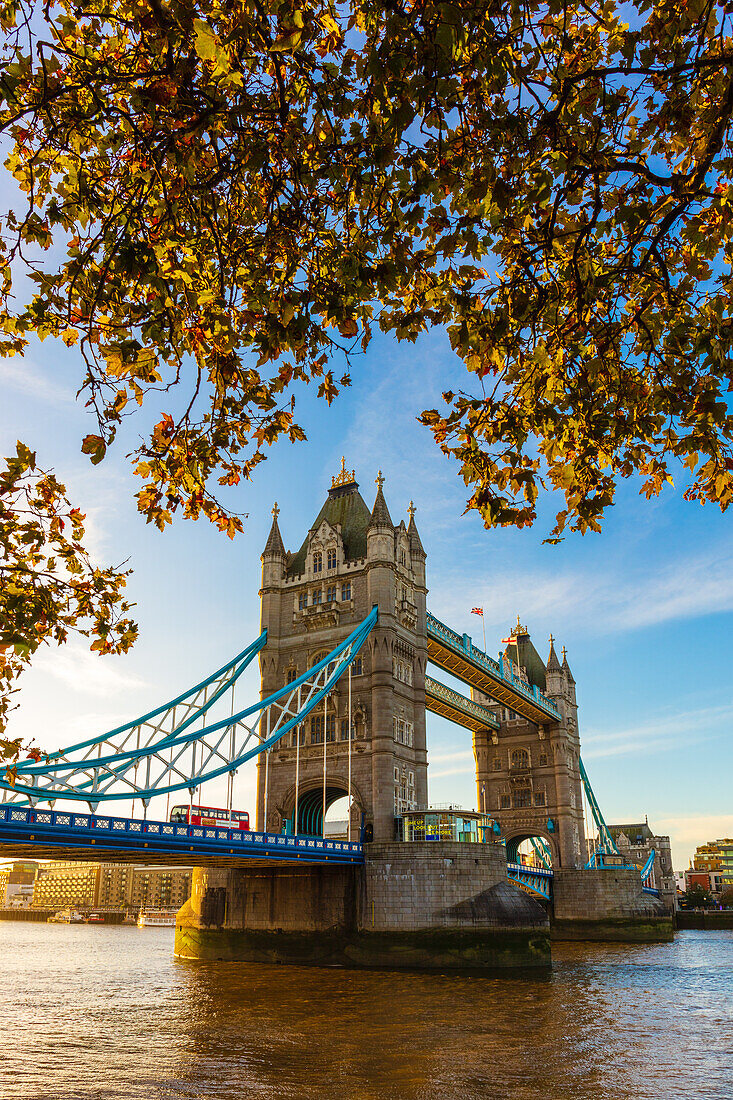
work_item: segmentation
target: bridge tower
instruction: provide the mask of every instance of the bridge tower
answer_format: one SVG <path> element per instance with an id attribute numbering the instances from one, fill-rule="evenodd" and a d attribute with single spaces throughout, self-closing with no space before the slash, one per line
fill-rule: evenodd
<path id="1" fill-rule="evenodd" d="M 352 839 L 358 839 L 362 815 L 376 842 L 393 840 L 395 814 L 427 802 L 427 762 L 425 724 L 425 671 L 427 660 L 425 555 L 410 504 L 409 523 L 393 524 L 383 491 L 383 477 L 379 472 L 373 509 L 366 507 L 354 475 L 342 460 L 341 472 L 334 478 L 326 500 L 297 552 L 287 553 L 280 532 L 276 505 L 272 525 L 262 557 L 261 626 L 268 631 L 267 645 L 260 656 L 262 698 L 302 673 L 346 637 L 376 604 L 380 621 L 351 668 L 351 729 L 349 725 L 348 676 L 343 676 L 325 704 L 313 711 L 295 733 L 258 761 L 257 828 L 270 831 L 295 830 L 296 781 L 298 810 L 297 833 L 322 834 L 325 772 L 325 807 L 347 794 L 349 743 L 351 737 Z"/>
<path id="2" fill-rule="evenodd" d="M 474 735 L 479 806 L 497 819 L 507 840 L 507 859 L 514 861 L 520 842 L 533 838 L 544 840 L 549 847 L 555 868 L 580 868 L 587 860 L 583 812 L 582 785 L 579 766 L 580 750 L 575 683 L 564 653 L 562 665 L 558 660 L 552 637 L 547 664 L 543 662 L 531 641 L 528 630 L 517 621 L 502 659 L 504 667 L 530 685 L 534 685 L 556 704 L 560 713 L 559 721 L 540 726 L 505 706 L 491 702 L 475 689 L 472 694 L 476 700 L 492 706 L 502 727 L 491 736 L 487 730 Z"/>

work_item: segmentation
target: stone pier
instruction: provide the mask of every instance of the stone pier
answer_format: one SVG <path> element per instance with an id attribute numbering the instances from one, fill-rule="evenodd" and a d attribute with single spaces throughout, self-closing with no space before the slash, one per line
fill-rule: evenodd
<path id="1" fill-rule="evenodd" d="M 499 844 L 429 843 L 376 843 L 368 846 L 363 867 L 294 866 L 198 869 L 194 872 L 191 898 L 177 915 L 175 954 L 182 958 L 234 960 L 344 966 L 431 969 L 545 968 L 550 966 L 549 923 L 544 907 L 507 881 L 505 852 Z"/>
<path id="2" fill-rule="evenodd" d="M 660 900 L 644 892 L 638 870 L 632 869 L 603 868 L 599 869 L 560 869 L 555 871 L 553 885 L 553 915 L 551 927 L 553 939 L 631 942 L 670 942 L 673 938 L 673 919 Z"/>

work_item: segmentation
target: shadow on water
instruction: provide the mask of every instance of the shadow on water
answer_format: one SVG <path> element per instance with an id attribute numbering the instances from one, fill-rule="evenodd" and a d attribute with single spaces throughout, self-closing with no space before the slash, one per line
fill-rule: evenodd
<path id="1" fill-rule="evenodd" d="M 102 929 L 15 925 L 0 924 L 0 956 L 4 970 L 2 1016 L 12 1028 L 4 1043 L 2 1076 L 13 1082 L 12 1095 L 28 1100 L 107 1100 L 237 1100 L 248 1097 L 339 1100 L 612 1100 L 731 1100 L 733 1089 L 733 933 L 682 933 L 672 945 L 556 944 L 553 948 L 555 967 L 550 975 L 493 976 L 338 970 L 172 960 L 172 937 L 166 930 Z"/>

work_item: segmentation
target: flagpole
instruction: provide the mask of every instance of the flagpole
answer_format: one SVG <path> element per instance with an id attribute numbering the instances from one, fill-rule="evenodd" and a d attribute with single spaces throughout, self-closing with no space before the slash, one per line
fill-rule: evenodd
<path id="1" fill-rule="evenodd" d="M 481 617 L 482 621 L 483 639 L 484 653 L 487 653 L 486 646 L 485 623 L 484 613 L 482 609 Z"/>

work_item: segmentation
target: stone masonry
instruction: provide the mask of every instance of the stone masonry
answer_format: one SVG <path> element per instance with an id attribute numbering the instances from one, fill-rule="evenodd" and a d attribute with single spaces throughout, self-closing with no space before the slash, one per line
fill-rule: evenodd
<path id="1" fill-rule="evenodd" d="M 507 840 L 507 859 L 516 861 L 516 849 L 522 841 L 533 837 L 543 839 L 551 849 L 554 867 L 574 868 L 583 866 L 587 859 L 583 816 L 582 783 L 579 770 L 580 750 L 575 683 L 564 653 L 562 665 L 558 660 L 552 638 L 548 662 L 544 664 L 532 644 L 527 629 L 518 623 L 512 632 L 503 660 L 505 669 L 511 667 L 515 675 L 529 684 L 534 684 L 559 707 L 560 721 L 539 725 L 492 701 L 473 688 L 472 695 L 477 701 L 492 707 L 502 727 L 493 734 L 486 730 L 474 735 L 474 754 L 476 762 L 479 807 L 497 819 Z"/>
<path id="2" fill-rule="evenodd" d="M 296 554 L 286 552 L 280 532 L 277 507 L 262 559 L 261 620 L 269 638 L 260 658 L 262 698 L 304 672 L 341 642 L 377 605 L 380 620 L 351 668 L 351 725 L 349 729 L 347 675 L 343 676 L 326 703 L 299 727 L 300 747 L 296 754 L 296 732 L 270 752 L 268 763 L 268 802 L 265 822 L 264 757 L 258 757 L 257 828 L 278 832 L 286 821 L 294 831 L 296 760 L 299 768 L 298 831 L 319 834 L 322 828 L 324 735 L 326 739 L 326 806 L 348 794 L 348 742 L 352 745 L 352 839 L 358 839 L 362 819 L 377 841 L 393 840 L 395 814 L 427 802 L 427 768 L 424 679 L 427 660 L 425 558 L 411 506 L 408 523 L 392 524 L 379 475 L 373 509 L 368 510 L 353 476 L 342 463 L 341 473 L 334 478 L 325 503 Z"/>

